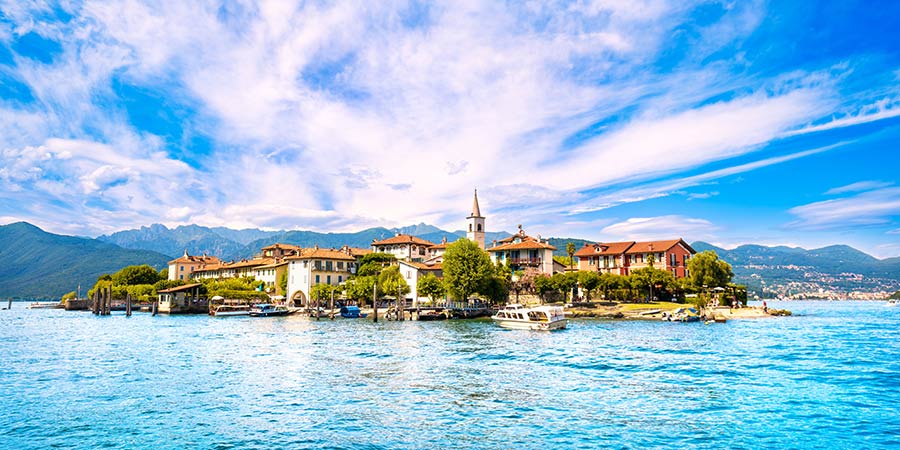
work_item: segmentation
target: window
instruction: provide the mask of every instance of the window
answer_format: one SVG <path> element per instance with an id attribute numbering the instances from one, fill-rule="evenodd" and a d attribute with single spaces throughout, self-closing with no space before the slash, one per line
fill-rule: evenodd
<path id="1" fill-rule="evenodd" d="M 341 283 L 342 281 L 342 276 L 339 275 L 338 278 L 338 283 Z"/>
<path id="2" fill-rule="evenodd" d="M 342 261 L 338 261 L 340 262 L 337 262 L 337 269 L 339 270 L 343 270 L 344 266 L 344 263 Z"/>
<path id="3" fill-rule="evenodd" d="M 328 275 L 326 279 L 326 283 L 329 284 L 331 284 L 331 275 Z"/>
<path id="4" fill-rule="evenodd" d="M 305 260 L 303 262 L 303 268 L 307 268 L 308 266 L 308 262 L 309 261 Z"/>
<path id="5" fill-rule="evenodd" d="M 184 266 L 181 266 L 180 269 L 180 271 L 184 271 Z"/>
<path id="6" fill-rule="evenodd" d="M 333 265 L 332 261 L 326 261 L 325 264 L 325 270 L 328 271 L 332 271 Z"/>
<path id="7" fill-rule="evenodd" d="M 315 278 L 315 283 L 318 284 L 320 283 L 320 275 L 316 275 Z"/>
<path id="8" fill-rule="evenodd" d="M 184 275 L 182 275 L 184 274 L 180 275 L 180 279 L 183 280 L 184 279 Z"/>
<path id="9" fill-rule="evenodd" d="M 482 226 L 483 225 L 479 224 L 477 226 L 477 231 L 480 232 L 482 231 Z"/>
<path id="10" fill-rule="evenodd" d="M 677 266 L 677 255 L 673 253 L 671 253 L 670 256 L 670 265 L 674 267 Z"/>
<path id="11" fill-rule="evenodd" d="M 472 224 L 469 224 L 469 232 L 472 232 L 473 231 L 472 226 Z"/>

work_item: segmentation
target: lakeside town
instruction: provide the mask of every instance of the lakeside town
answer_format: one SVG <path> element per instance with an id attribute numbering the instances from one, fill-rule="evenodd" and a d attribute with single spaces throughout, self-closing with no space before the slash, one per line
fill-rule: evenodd
<path id="1" fill-rule="evenodd" d="M 569 317 L 670 319 L 674 310 L 687 320 L 693 320 L 762 315 L 749 308 L 741 314 L 733 311 L 747 305 L 747 292 L 744 286 L 733 284 L 731 266 L 712 251 L 698 253 L 683 238 L 649 241 L 605 242 L 588 243 L 577 249 L 572 242 L 566 245 L 567 258 L 554 257 L 555 246 L 519 225 L 516 234 L 486 243 L 486 217 L 482 214 L 476 189 L 466 221 L 466 238 L 449 244 L 445 237 L 440 244 L 400 232 L 389 238 L 373 240 L 370 247 L 306 248 L 281 242 L 263 247 L 251 258 L 227 262 L 214 255 L 192 255 L 186 250 L 159 272 L 149 266 L 129 266 L 114 274 L 102 276 L 87 293 L 90 300 L 79 299 L 75 291 L 63 297 L 70 309 L 93 309 L 96 314 L 114 302 L 141 305 L 155 313 L 248 314 L 251 304 L 266 304 L 284 313 L 295 312 L 318 316 L 351 306 L 356 310 L 399 319 L 419 319 L 486 316 L 505 304 L 564 306 Z"/>

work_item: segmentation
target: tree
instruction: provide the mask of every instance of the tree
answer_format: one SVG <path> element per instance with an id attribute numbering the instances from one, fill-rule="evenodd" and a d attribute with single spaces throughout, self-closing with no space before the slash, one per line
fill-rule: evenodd
<path id="1" fill-rule="evenodd" d="M 446 290 L 442 281 L 432 274 L 428 274 L 419 278 L 417 284 L 417 292 L 421 295 L 426 296 L 433 302 L 439 298 L 442 298 L 445 294 Z"/>
<path id="2" fill-rule="evenodd" d="M 338 286 L 325 283 L 321 283 L 315 285 L 310 288 L 310 301 L 318 301 L 320 305 L 322 301 L 329 301 L 333 293 L 338 296 L 341 288 Z"/>
<path id="3" fill-rule="evenodd" d="M 888 298 L 890 299 L 900 299 L 900 291 L 897 291 Z"/>
<path id="4" fill-rule="evenodd" d="M 709 250 L 697 254 L 690 259 L 688 263 L 688 269 L 690 273 L 690 279 L 695 288 L 699 289 L 704 286 L 711 287 L 723 287 L 730 283 L 734 274 L 731 265 L 724 261 L 719 259 L 715 251 Z"/>
<path id="5" fill-rule="evenodd" d="M 128 266 L 120 270 L 111 276 L 114 284 L 122 286 L 146 284 L 153 284 L 160 280 L 160 274 L 152 267 L 148 265 L 142 265 L 138 266 Z"/>
<path id="6" fill-rule="evenodd" d="M 382 291 L 385 295 L 398 296 L 402 297 L 411 291 L 409 286 L 401 275 L 399 266 L 390 266 L 381 271 L 377 278 L 378 278 L 378 289 Z"/>
<path id="7" fill-rule="evenodd" d="M 367 276 L 378 275 L 383 270 L 384 266 L 396 261 L 396 259 L 393 255 L 386 253 L 371 253 L 364 256 L 360 261 L 360 265 L 357 271 L 357 275 L 362 276 Z"/>
<path id="8" fill-rule="evenodd" d="M 556 273 L 551 278 L 552 286 L 562 294 L 564 299 L 568 299 L 569 295 L 573 290 L 577 284 L 578 280 L 577 277 L 577 273 Z"/>
<path id="9" fill-rule="evenodd" d="M 465 301 L 472 294 L 486 287 L 486 284 L 494 274 L 494 268 L 487 253 L 474 242 L 463 238 L 449 245 L 444 253 L 443 268 L 444 278 L 447 290 L 456 299 Z"/>
<path id="10" fill-rule="evenodd" d="M 645 292 L 651 302 L 655 296 L 670 298 L 669 291 L 676 286 L 676 281 L 672 273 L 665 270 L 657 269 L 650 267 L 646 267 L 632 271 L 630 278 L 632 288 L 644 294 Z"/>
<path id="11" fill-rule="evenodd" d="M 287 296 L 288 272 L 286 269 L 280 275 L 277 282 L 277 286 L 281 295 Z"/>
<path id="12" fill-rule="evenodd" d="M 168 267 L 165 267 L 159 271 L 158 275 L 160 280 L 167 280 L 168 278 Z"/>
<path id="13" fill-rule="evenodd" d="M 570 268 L 574 263 L 574 255 L 576 248 L 575 244 L 572 242 L 568 242 L 566 245 L 566 252 L 568 256 L 569 260 Z"/>
<path id="14" fill-rule="evenodd" d="M 345 287 L 347 297 L 358 302 L 360 306 L 364 305 L 367 299 L 372 298 L 373 288 L 377 283 L 377 276 L 356 276 L 347 281 Z"/>
<path id="15" fill-rule="evenodd" d="M 538 275 L 540 276 L 535 276 L 532 282 L 535 290 L 538 292 L 542 304 L 544 301 L 544 297 L 545 293 L 555 290 L 556 288 L 553 281 L 550 276 L 542 275 Z"/>
<path id="16" fill-rule="evenodd" d="M 648 254 L 646 259 L 648 267 L 653 268 L 654 266 L 655 261 L 655 257 L 653 253 L 649 253 L 651 254 Z"/>
<path id="17" fill-rule="evenodd" d="M 598 273 L 591 271 L 579 271 L 577 277 L 578 275 L 578 281 L 582 288 L 586 293 L 587 300 L 591 300 L 591 293 L 600 286 L 601 277 Z"/>
<path id="18" fill-rule="evenodd" d="M 77 295 L 75 291 L 71 291 L 71 292 L 65 294 L 61 297 L 61 301 L 64 302 L 67 300 L 72 299 L 76 299 Z"/>
<path id="19" fill-rule="evenodd" d="M 598 288 L 602 290 L 604 299 L 609 300 L 610 298 L 610 291 L 613 290 L 618 289 L 619 281 L 619 276 L 608 273 L 600 274 L 599 284 Z"/>

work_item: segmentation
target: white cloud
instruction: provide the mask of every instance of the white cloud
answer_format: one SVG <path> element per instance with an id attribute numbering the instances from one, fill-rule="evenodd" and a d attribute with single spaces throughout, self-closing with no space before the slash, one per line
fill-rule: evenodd
<path id="1" fill-rule="evenodd" d="M 892 185 L 893 183 L 877 181 L 862 181 L 830 189 L 824 195 L 833 195 L 847 193 L 867 191 L 888 187 Z"/>
<path id="2" fill-rule="evenodd" d="M 795 207 L 790 209 L 790 213 L 798 217 L 797 221 L 792 222 L 788 226 L 793 228 L 812 229 L 840 229 L 863 225 L 885 224 L 890 223 L 892 219 L 900 216 L 900 188 L 892 187 L 863 192 L 850 197 L 823 201 Z"/>
<path id="3" fill-rule="evenodd" d="M 713 234 L 717 229 L 712 223 L 704 219 L 686 217 L 678 215 L 668 215 L 664 216 L 641 218 L 632 218 L 607 226 L 600 231 L 604 241 L 637 240 L 655 240 L 681 237 L 689 241 L 707 238 Z"/>

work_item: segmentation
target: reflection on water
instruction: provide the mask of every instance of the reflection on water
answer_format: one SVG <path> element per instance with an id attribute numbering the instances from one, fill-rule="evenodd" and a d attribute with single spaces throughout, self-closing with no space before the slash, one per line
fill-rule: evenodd
<path id="1" fill-rule="evenodd" d="M 546 333 L 500 329 L 488 321 L 394 322 L 355 320 L 311 320 L 300 317 L 271 318 L 176 316 L 95 317 L 87 313 L 16 309 L 0 312 L 0 408 L 0 446 L 8 448 L 85 447 L 373 447 L 475 447 L 486 448 L 687 446 L 692 447 L 890 447 L 900 444 L 900 346 L 900 310 L 871 302 L 810 302 L 781 305 L 799 314 L 793 318 L 735 321 L 722 325 L 577 320 L 565 331 Z"/>

